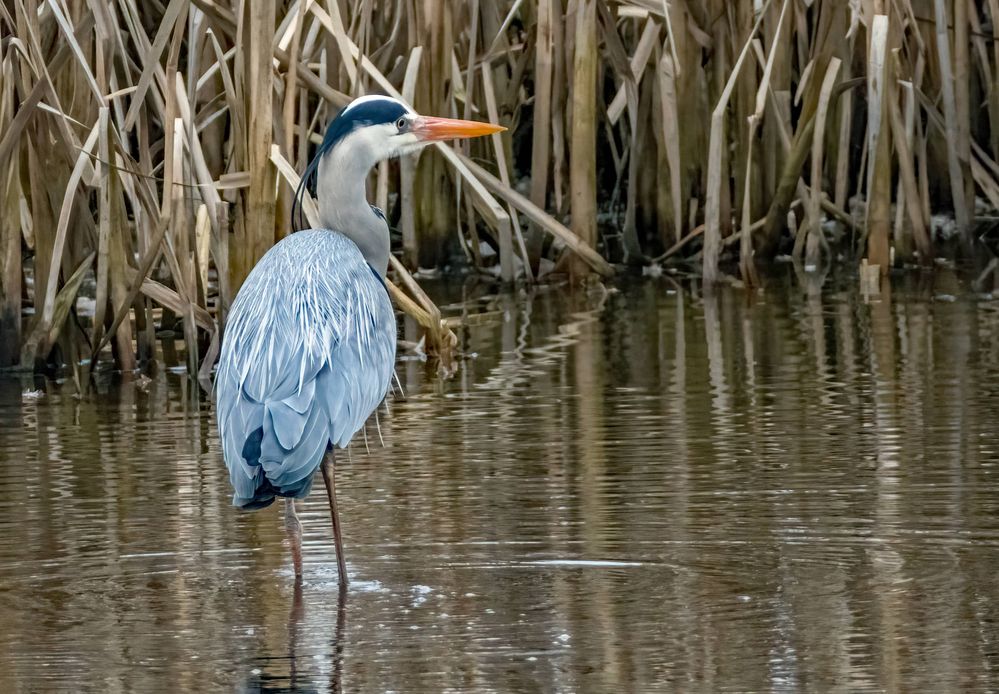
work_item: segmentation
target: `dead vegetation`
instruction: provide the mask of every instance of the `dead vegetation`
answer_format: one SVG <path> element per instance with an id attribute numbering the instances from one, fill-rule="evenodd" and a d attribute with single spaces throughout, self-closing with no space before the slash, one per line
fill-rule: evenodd
<path id="1" fill-rule="evenodd" d="M 210 372 L 228 306 L 247 272 L 273 243 L 289 232 L 291 192 L 327 122 L 352 96 L 380 91 L 406 99 L 422 112 L 500 122 L 509 132 L 459 147 L 441 144 L 414 160 L 382 165 L 372 176 L 371 194 L 398 233 L 393 296 L 426 330 L 429 350 L 445 350 L 454 340 L 440 313 L 406 269 L 462 264 L 505 280 L 535 281 L 551 272 L 611 276 L 615 264 L 685 262 L 713 283 L 737 273 L 747 285 L 757 284 L 756 262 L 786 252 L 807 266 L 827 262 L 838 229 L 852 254 L 885 271 L 892 262 L 928 265 L 938 248 L 933 215 L 951 215 L 959 238 L 971 242 L 977 209 L 999 209 L 999 0 L 498 0 L 300 0 L 273 3 L 232 0 L 4 0 L 0 6 L 0 366 L 33 367 L 57 352 L 82 378 L 109 346 L 118 366 L 128 372 L 154 354 L 158 329 L 182 334 L 190 371 Z M 92 314 L 79 309 L 92 296 Z"/>

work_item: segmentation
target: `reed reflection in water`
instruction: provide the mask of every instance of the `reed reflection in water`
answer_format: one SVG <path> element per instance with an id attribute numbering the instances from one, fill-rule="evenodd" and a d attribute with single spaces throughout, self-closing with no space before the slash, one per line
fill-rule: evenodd
<path id="1" fill-rule="evenodd" d="M 999 305 L 941 272 L 932 286 L 907 286 L 868 302 L 854 292 L 852 279 L 754 295 L 727 289 L 708 297 L 659 279 L 586 295 L 552 287 L 531 294 L 466 296 L 450 310 L 467 312 L 462 338 L 467 357 L 455 379 L 440 383 L 419 360 L 401 361 L 398 370 L 407 398 L 394 401 L 353 449 L 339 472 L 351 590 L 341 601 L 321 487 L 305 506 L 305 585 L 295 593 L 279 512 L 237 513 L 231 507 L 210 404 L 182 378 L 166 374 L 145 385 L 114 383 L 83 401 L 51 382 L 40 397 L 22 395 L 33 384 L 5 381 L 0 394 L 0 689 L 200 690 L 431 691 L 594 691 L 820 689 L 930 690 L 999 687 L 999 503 L 997 421 L 999 413 Z M 434 297 L 445 304 L 461 292 L 444 287 Z"/>

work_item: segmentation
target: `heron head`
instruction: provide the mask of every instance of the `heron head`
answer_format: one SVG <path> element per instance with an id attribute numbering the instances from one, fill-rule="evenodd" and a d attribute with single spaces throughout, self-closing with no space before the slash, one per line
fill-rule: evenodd
<path id="1" fill-rule="evenodd" d="M 361 163 L 371 166 L 382 160 L 414 152 L 435 141 L 475 137 L 503 131 L 503 127 L 487 123 L 423 116 L 416 113 L 404 103 L 391 97 L 375 95 L 357 98 L 346 106 L 329 125 L 320 153 L 341 149 Z"/>
<path id="2" fill-rule="evenodd" d="M 311 186 L 321 160 L 334 151 L 343 156 L 352 169 L 365 172 L 382 160 L 415 152 L 436 141 L 469 138 L 505 131 L 504 127 L 488 123 L 424 116 L 417 113 L 401 101 L 387 96 L 372 95 L 358 98 L 343 108 L 329 125 L 322 144 L 303 175 L 296 199 L 300 197 L 304 186 Z"/>

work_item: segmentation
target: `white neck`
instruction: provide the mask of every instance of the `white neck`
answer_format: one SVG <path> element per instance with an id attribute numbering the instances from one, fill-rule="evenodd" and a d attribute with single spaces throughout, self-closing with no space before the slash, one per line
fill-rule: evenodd
<path id="1" fill-rule="evenodd" d="M 375 162 L 365 148 L 352 147 L 349 138 L 336 146 L 323 157 L 319 164 L 318 172 L 317 193 L 320 226 L 340 233 L 349 238 L 357 245 L 365 259 L 375 271 L 384 277 L 387 271 L 390 242 L 388 225 L 371 208 L 366 197 L 366 178 Z"/>

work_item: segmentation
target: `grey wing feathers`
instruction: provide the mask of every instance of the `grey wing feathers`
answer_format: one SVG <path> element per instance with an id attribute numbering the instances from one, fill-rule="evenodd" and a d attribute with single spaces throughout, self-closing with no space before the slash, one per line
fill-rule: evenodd
<path id="1" fill-rule="evenodd" d="M 353 243 L 335 232 L 310 230 L 293 234 L 272 248 L 252 271 L 240 291 L 230 313 L 216 380 L 219 432 L 237 506 L 252 508 L 268 505 L 275 496 L 301 497 L 308 493 L 313 475 L 329 444 L 345 446 L 384 397 L 389 385 L 395 358 L 395 319 L 385 288 Z"/>

